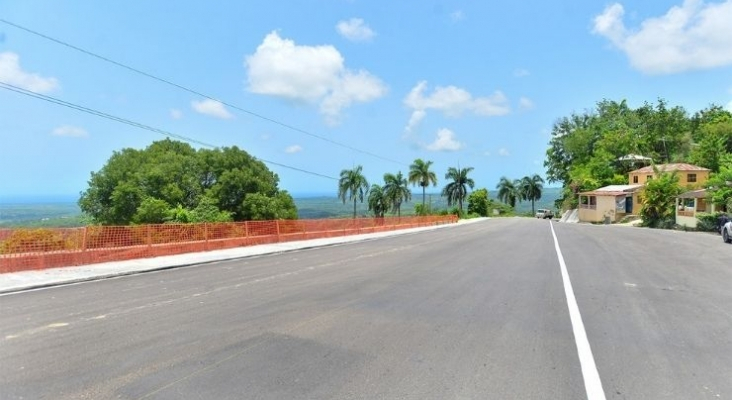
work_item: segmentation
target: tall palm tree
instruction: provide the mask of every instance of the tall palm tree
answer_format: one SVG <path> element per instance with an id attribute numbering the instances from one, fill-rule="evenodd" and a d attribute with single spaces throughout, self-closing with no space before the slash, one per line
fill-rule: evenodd
<path id="1" fill-rule="evenodd" d="M 362 166 L 360 165 L 351 169 L 345 169 L 341 171 L 338 186 L 338 196 L 343 202 L 345 205 L 347 197 L 349 201 L 353 201 L 353 218 L 356 219 L 356 200 L 363 202 L 365 193 L 368 193 L 369 185 L 362 172 Z"/>
<path id="2" fill-rule="evenodd" d="M 385 195 L 382 187 L 374 183 L 370 188 L 368 196 L 368 209 L 373 212 L 375 217 L 378 218 L 384 217 L 385 212 L 389 209 L 389 203 Z"/>
<path id="3" fill-rule="evenodd" d="M 422 199 L 422 206 L 425 207 L 425 189 L 431 184 L 436 187 L 437 183 L 437 179 L 435 173 L 429 170 L 433 162 L 429 161 L 426 162 L 418 158 L 410 165 L 410 169 L 408 177 L 409 182 L 414 185 L 418 185 L 422 187 L 423 194 Z"/>
<path id="4" fill-rule="evenodd" d="M 544 181 L 538 174 L 534 174 L 532 177 L 526 176 L 520 180 L 520 190 L 522 194 L 523 199 L 530 200 L 532 204 L 532 214 L 536 213 L 535 212 L 535 201 L 541 199 L 543 189 L 543 185 Z"/>
<path id="5" fill-rule="evenodd" d="M 403 176 L 400 170 L 396 175 L 387 172 L 384 176 L 384 180 L 385 184 L 383 189 L 386 199 L 390 202 L 392 213 L 396 212 L 400 218 L 400 210 L 402 202 L 408 202 L 411 198 L 411 192 L 408 187 L 408 181 Z"/>
<path id="6" fill-rule="evenodd" d="M 453 180 L 445 186 L 442 191 L 442 195 L 447 197 L 448 206 L 451 206 L 457 202 L 459 206 L 460 213 L 462 214 L 462 204 L 467 194 L 467 187 L 473 188 L 475 184 L 472 178 L 468 178 L 468 174 L 474 169 L 472 167 L 460 168 L 450 167 L 445 175 L 445 179 Z"/>
<path id="7" fill-rule="evenodd" d="M 504 176 L 500 180 L 496 187 L 498 190 L 497 195 L 498 199 L 514 208 L 515 208 L 516 202 L 522 200 L 522 195 L 520 191 L 520 187 L 517 183 L 521 182 L 516 180 L 512 181 Z"/>

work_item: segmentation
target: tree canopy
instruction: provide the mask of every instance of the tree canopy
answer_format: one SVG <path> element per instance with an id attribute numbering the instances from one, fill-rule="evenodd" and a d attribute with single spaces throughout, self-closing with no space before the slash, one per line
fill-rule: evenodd
<path id="1" fill-rule="evenodd" d="M 261 162 L 235 146 L 212 149 L 195 149 L 186 143 L 167 139 L 154 142 L 143 150 L 127 148 L 114 152 L 102 169 L 92 173 L 86 190 L 80 194 L 79 207 L 96 223 L 107 225 L 126 225 L 132 223 L 193 222 L 264 219 L 297 219 L 297 211 L 293 200 L 287 192 L 278 188 L 279 178 Z"/>

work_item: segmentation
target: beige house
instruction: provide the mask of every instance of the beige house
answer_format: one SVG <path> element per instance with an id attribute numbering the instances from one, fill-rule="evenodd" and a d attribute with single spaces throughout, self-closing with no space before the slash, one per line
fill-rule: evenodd
<path id="1" fill-rule="evenodd" d="M 711 202 L 707 201 L 707 189 L 701 189 L 684 193 L 677 197 L 675 217 L 677 225 L 684 226 L 688 228 L 696 228 L 698 222 L 697 215 L 699 213 L 712 213 L 716 212 L 715 205 Z"/>
<path id="2" fill-rule="evenodd" d="M 628 178 L 628 185 L 612 185 L 579 194 L 579 206 L 578 217 L 581 222 L 605 222 L 608 218 L 610 222 L 616 222 L 627 215 L 639 215 L 642 204 L 641 192 L 646 183 L 657 176 L 653 166 L 647 166 L 630 172 Z M 690 189 L 698 189 L 704 187 L 709 177 L 710 170 L 702 167 L 684 163 L 658 164 L 655 169 L 660 173 L 676 173 L 679 178 L 679 184 L 683 187 Z M 702 212 L 708 208 L 702 195 L 691 200 L 684 198 L 684 208 L 682 212 L 682 218 L 688 218 L 683 214 L 688 214 L 686 207 L 693 201 L 694 214 L 693 219 L 696 227 L 696 210 L 701 207 Z M 691 216 L 689 220 L 682 220 L 691 227 Z"/>
<path id="3" fill-rule="evenodd" d="M 603 222 L 607 219 L 611 222 L 616 222 L 627 215 L 633 214 L 638 202 L 638 194 L 644 185 L 636 184 L 631 185 L 612 185 L 579 194 L 579 204 L 578 217 L 581 222 Z"/>

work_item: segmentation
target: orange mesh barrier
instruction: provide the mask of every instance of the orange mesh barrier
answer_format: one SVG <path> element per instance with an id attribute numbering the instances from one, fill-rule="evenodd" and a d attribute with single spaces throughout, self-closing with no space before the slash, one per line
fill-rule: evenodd
<path id="1" fill-rule="evenodd" d="M 333 237 L 453 223 L 457 221 L 456 216 L 444 216 L 368 218 L 349 219 L 254 221 L 223 223 L 141 225 L 131 226 L 91 226 L 82 228 L 0 229 L 0 273 L 90 264 L 230 248 L 281 242 Z"/>

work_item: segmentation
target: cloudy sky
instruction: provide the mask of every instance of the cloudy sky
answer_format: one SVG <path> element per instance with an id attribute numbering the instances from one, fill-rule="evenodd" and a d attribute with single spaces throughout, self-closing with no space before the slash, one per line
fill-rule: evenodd
<path id="1" fill-rule="evenodd" d="M 579 0 L 538 2 L 334 0 L 310 1 L 83 1 L 65 2 L 35 0 L 5 3 L 0 18 L 0 170 L 0 196 L 73 195 L 85 189 L 90 172 L 99 170 L 114 151 L 127 147 L 142 148 L 165 137 L 162 132 L 191 140 L 194 146 L 237 146 L 270 163 L 281 179 L 281 187 L 295 194 L 336 194 L 336 179 L 342 169 L 362 164 L 370 183 L 381 183 L 384 172 L 406 171 L 415 157 L 433 161 L 439 179 L 450 166 L 473 166 L 476 185 L 493 190 L 501 175 L 513 178 L 544 171 L 543 162 L 552 124 L 558 118 L 589 109 L 602 99 L 626 100 L 633 107 L 662 98 L 693 113 L 712 103 L 732 107 L 732 1 L 671 0 L 610 2 Z M 58 100 L 153 128 L 147 130 L 51 103 Z M 161 79 L 157 80 L 55 42 L 50 37 Z"/>

